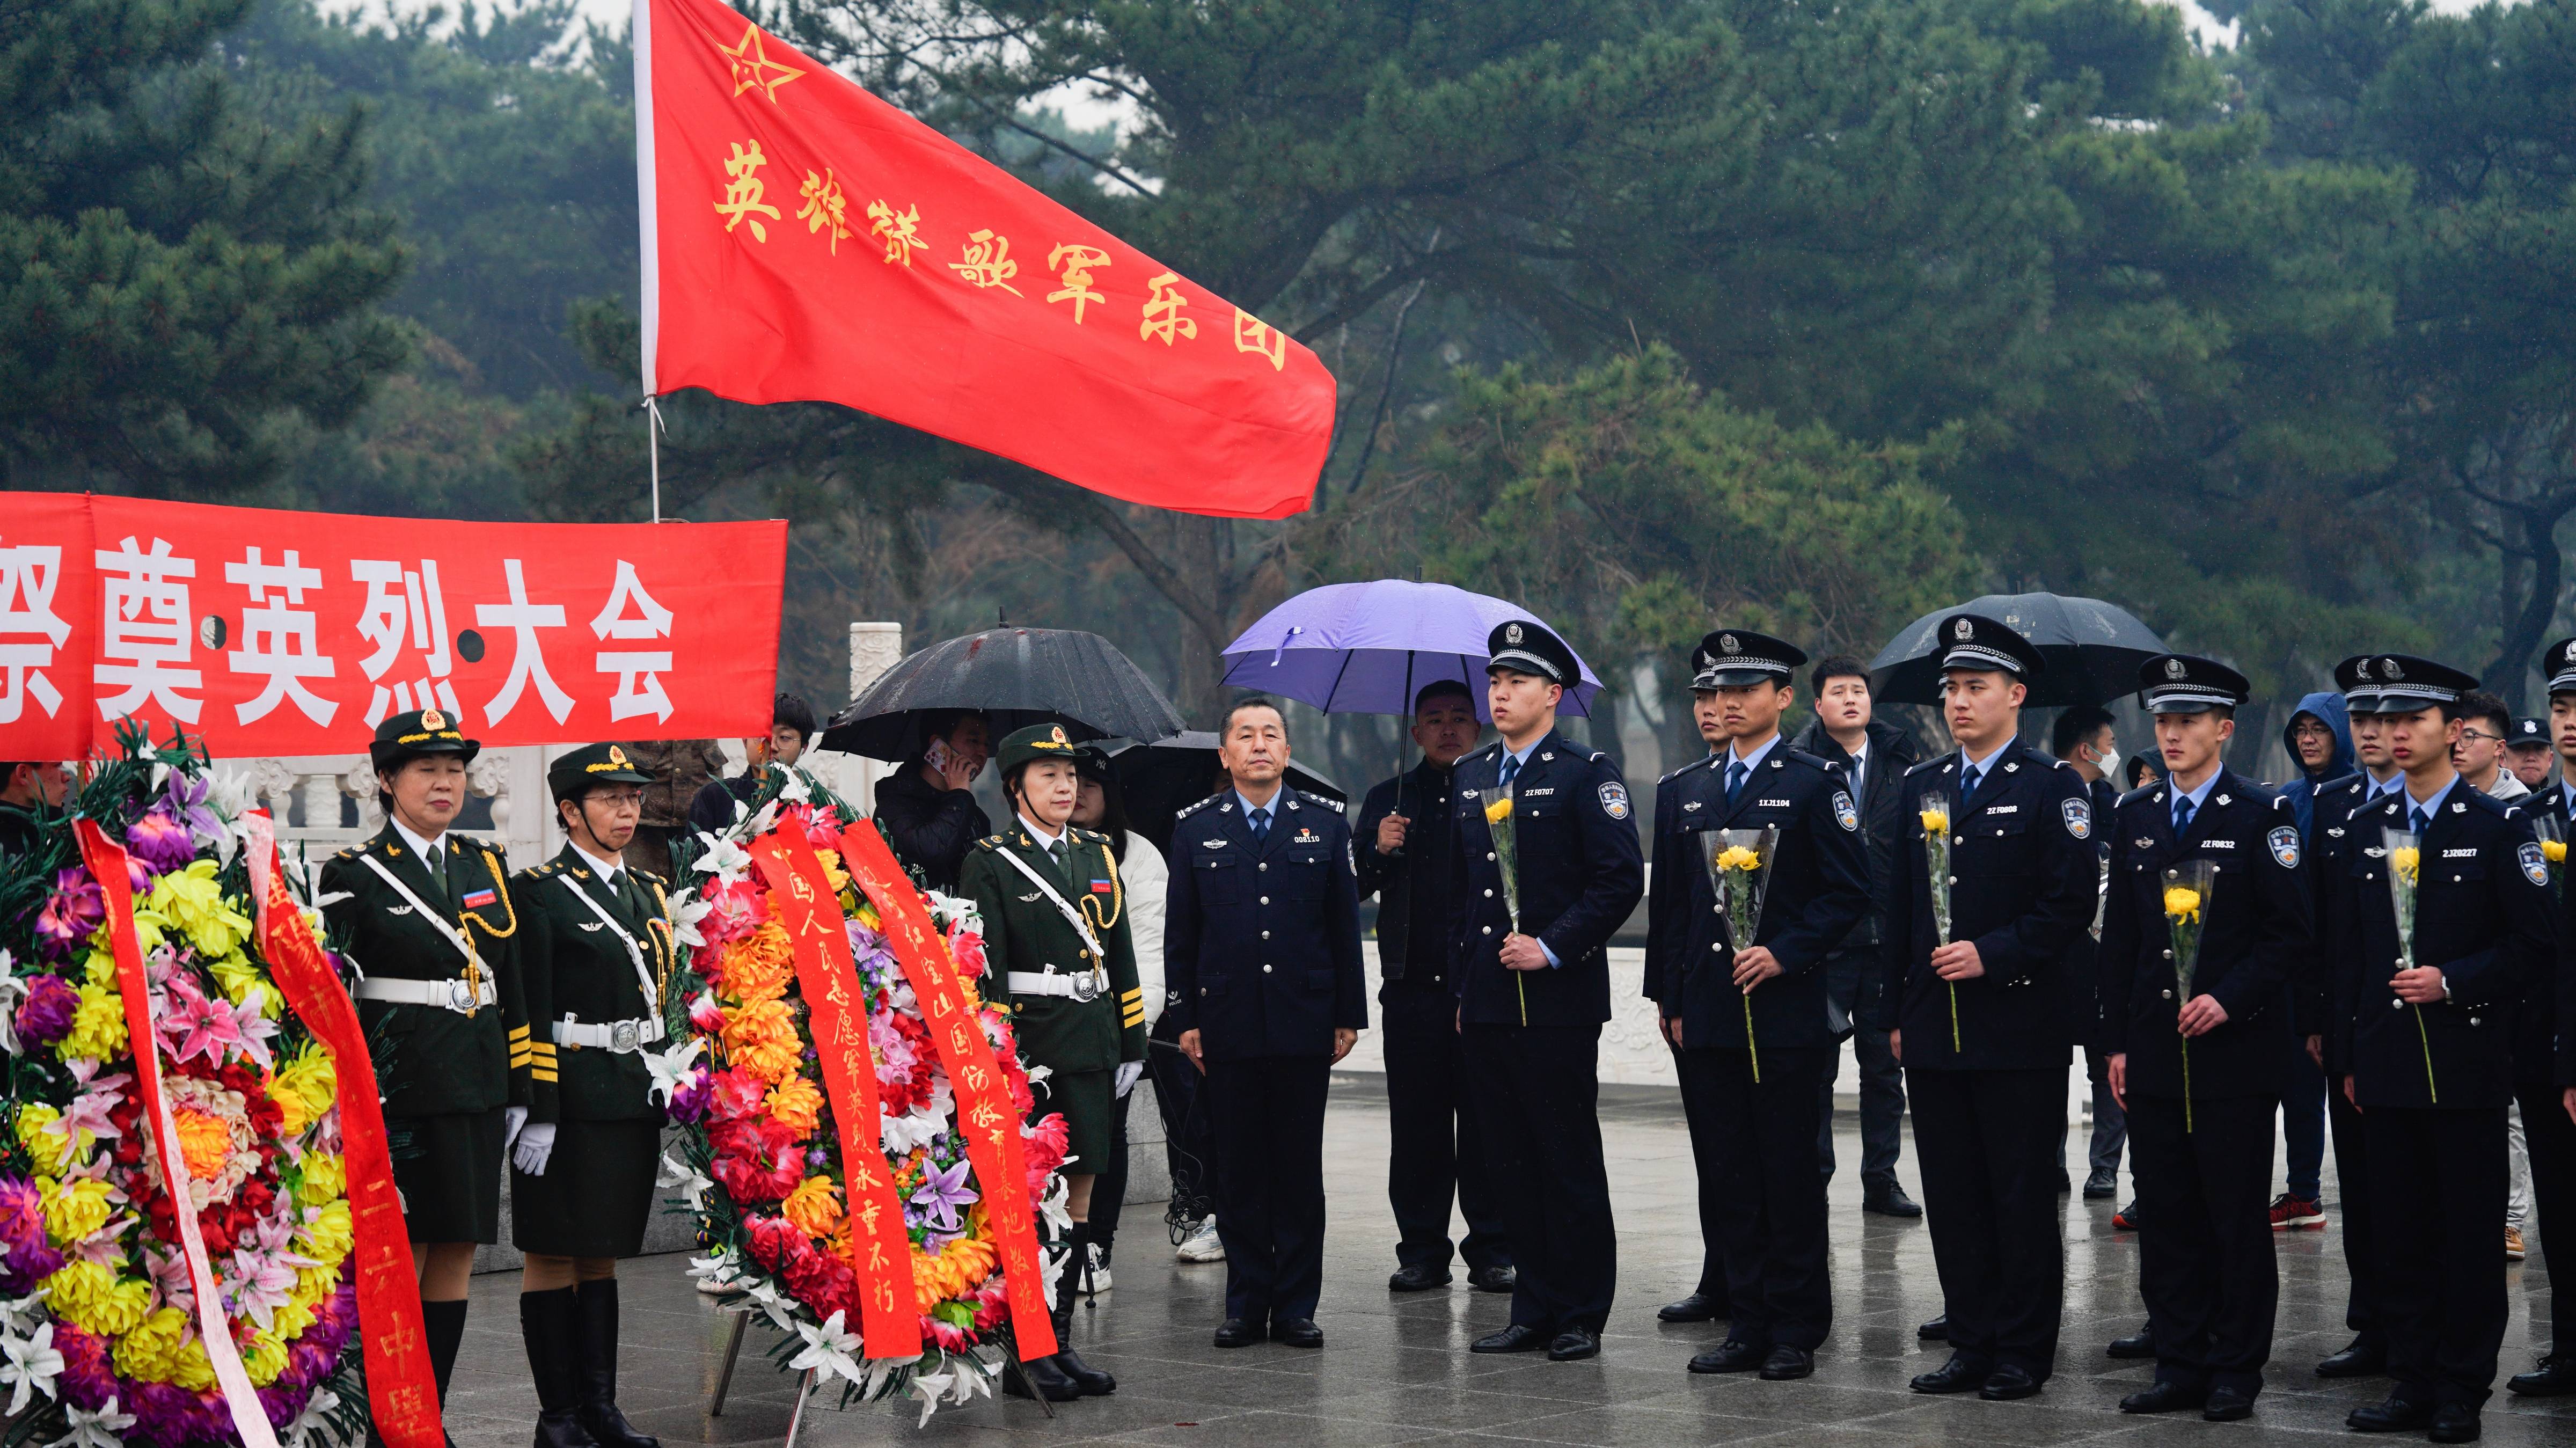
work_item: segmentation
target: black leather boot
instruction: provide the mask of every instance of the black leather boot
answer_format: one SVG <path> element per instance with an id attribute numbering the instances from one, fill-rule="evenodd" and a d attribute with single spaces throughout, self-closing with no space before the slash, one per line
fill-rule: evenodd
<path id="1" fill-rule="evenodd" d="M 453 1371 L 459 1352 L 468 1309 L 467 1300 L 422 1302 L 425 1348 L 431 1360 L 436 1390 L 443 1410 Z M 452 1435 L 446 1435 L 447 1448 L 456 1448 Z"/>
<path id="2" fill-rule="evenodd" d="M 613 1277 L 581 1284 L 577 1291 L 579 1323 L 580 1396 L 579 1417 L 582 1425 L 603 1448 L 660 1448 L 659 1439 L 638 1431 L 628 1422 L 615 1402 L 619 1329 L 618 1284 Z"/>
<path id="3" fill-rule="evenodd" d="M 1089 1367 L 1071 1347 L 1070 1336 L 1073 1307 L 1087 1262 L 1090 1239 L 1087 1223 L 1074 1223 L 1067 1240 L 1069 1251 L 1061 1267 L 1052 1317 L 1059 1344 L 1054 1363 L 1085 1396 L 1104 1396 L 1115 1392 L 1116 1382 L 1111 1374 Z"/>
<path id="4" fill-rule="evenodd" d="M 523 1336 L 540 1408 L 533 1441 L 535 1448 L 599 1448 L 598 1442 L 583 1425 L 578 1410 L 581 1394 L 579 1309 L 574 1289 L 568 1288 L 520 1294 Z"/>
<path id="5" fill-rule="evenodd" d="M 1043 1356 L 1028 1361 L 1009 1364 L 1003 1373 L 1002 1386 L 1005 1395 L 1027 1399 L 1043 1398 L 1055 1402 L 1069 1401 L 1082 1396 L 1081 1390 L 1058 1369 L 1053 1356 Z"/>

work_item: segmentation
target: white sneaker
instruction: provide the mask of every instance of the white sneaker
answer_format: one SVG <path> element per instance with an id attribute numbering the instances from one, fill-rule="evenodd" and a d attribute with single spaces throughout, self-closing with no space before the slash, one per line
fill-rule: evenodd
<path id="1" fill-rule="evenodd" d="M 738 1280 L 727 1278 L 702 1277 L 695 1280 L 694 1287 L 699 1293 L 712 1296 L 724 1295 L 740 1291 L 741 1285 Z"/>
<path id="2" fill-rule="evenodd" d="M 1212 1214 L 1201 1221 L 1196 1231 L 1182 1242 L 1176 1252 L 1177 1260 L 1186 1263 L 1211 1263 L 1225 1260 L 1225 1251 L 1216 1229 L 1216 1217 Z"/>
<path id="3" fill-rule="evenodd" d="M 1111 1268 L 1103 1261 L 1103 1253 L 1099 1243 L 1087 1243 L 1088 1264 L 1083 1277 L 1083 1296 L 1094 1297 L 1113 1288 Z"/>

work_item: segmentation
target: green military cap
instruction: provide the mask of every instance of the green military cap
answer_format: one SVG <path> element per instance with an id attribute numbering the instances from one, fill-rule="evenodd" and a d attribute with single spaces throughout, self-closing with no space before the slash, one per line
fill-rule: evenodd
<path id="1" fill-rule="evenodd" d="M 1023 765 L 1043 759 L 1078 761 L 1081 747 L 1071 740 L 1064 724 L 1034 724 L 1012 732 L 1003 739 L 997 753 L 998 772 L 1006 778 Z"/>
<path id="2" fill-rule="evenodd" d="M 377 726 L 369 751 L 374 768 L 381 772 L 395 770 L 411 758 L 437 754 L 458 754 L 469 763 L 479 752 L 480 744 L 461 733 L 461 720 L 439 709 L 431 708 L 391 715 Z"/>
<path id="3" fill-rule="evenodd" d="M 611 783 L 650 784 L 653 777 L 633 764 L 618 743 L 584 745 L 559 757 L 548 769 L 548 786 L 556 801 L 577 800 L 595 786 Z"/>

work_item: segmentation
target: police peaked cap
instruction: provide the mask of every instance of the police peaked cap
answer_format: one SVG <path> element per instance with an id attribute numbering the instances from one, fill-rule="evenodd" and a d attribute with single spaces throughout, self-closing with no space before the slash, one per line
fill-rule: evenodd
<path id="1" fill-rule="evenodd" d="M 2188 714 L 2241 706 L 2250 696 L 2250 684 L 2239 672 L 2206 658 L 2168 653 L 2146 661 L 2138 670 L 2144 707 L 2150 714 Z"/>
<path id="2" fill-rule="evenodd" d="M 2376 713 L 2403 714 L 2455 702 L 2479 685 L 2477 677 L 2431 660 L 2402 655 L 2375 654 L 2363 660 L 2376 684 Z"/>
<path id="3" fill-rule="evenodd" d="M 2377 656 L 2359 655 L 2347 658 L 2336 665 L 2333 674 L 2336 687 L 2345 697 L 2349 715 L 2378 714 L 2379 681 L 2376 675 Z"/>
<path id="4" fill-rule="evenodd" d="M 1571 649 L 1549 629 L 1534 620 L 1519 619 L 1500 624 L 1490 632 L 1488 640 L 1488 670 L 1503 669 L 1534 675 L 1569 689 L 1580 681 L 1581 669 Z"/>
<path id="5" fill-rule="evenodd" d="M 1702 690 L 1753 685 L 1767 681 L 1785 684 L 1792 678 L 1796 668 L 1808 662 L 1807 654 L 1783 640 L 1746 630 L 1721 630 L 1706 635 L 1692 655 L 1692 689 Z"/>
<path id="6" fill-rule="evenodd" d="M 608 743 L 586 745 L 565 754 L 550 764 L 547 777 L 550 793 L 557 802 L 582 799 L 595 786 L 613 783 L 651 784 L 652 776 L 631 762 L 619 744 Z"/>
<path id="7" fill-rule="evenodd" d="M 2008 625 L 1986 617 L 1962 612 L 1945 617 L 1936 629 L 1935 643 L 1944 649 L 1940 662 L 1940 669 L 2006 673 L 2015 677 L 2045 672 L 2046 662 L 2036 647 Z"/>
<path id="8" fill-rule="evenodd" d="M 1079 764 L 1082 750 L 1069 736 L 1065 726 L 1060 723 L 1032 725 L 1016 730 L 1003 739 L 997 752 L 997 769 L 1005 780 L 1024 765 L 1045 759 L 1059 759 Z"/>
<path id="9" fill-rule="evenodd" d="M 2553 695 L 2564 692 L 2576 694 L 2576 636 L 2550 644 L 2542 653 L 2537 670 L 2547 678 L 2547 691 Z"/>
<path id="10" fill-rule="evenodd" d="M 392 715 L 379 723 L 369 747 L 372 765 L 377 772 L 393 772 L 412 758 L 453 753 L 469 763 L 479 754 L 480 744 L 462 734 L 458 718 L 435 707 Z"/>

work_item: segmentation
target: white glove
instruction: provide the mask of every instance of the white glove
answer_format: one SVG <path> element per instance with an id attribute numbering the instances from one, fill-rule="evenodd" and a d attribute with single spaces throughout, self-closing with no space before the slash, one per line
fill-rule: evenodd
<path id="1" fill-rule="evenodd" d="M 1115 1078 L 1115 1096 L 1124 1099 L 1140 1078 L 1143 1070 L 1143 1063 L 1139 1061 L 1121 1063 L 1116 1067 Z"/>
<path id="2" fill-rule="evenodd" d="M 505 1107 L 505 1136 L 504 1149 L 506 1154 L 515 1142 L 526 1122 L 530 1109 L 524 1106 L 512 1105 Z"/>
<path id="3" fill-rule="evenodd" d="M 541 1176 L 546 1172 L 557 1130 L 554 1123 L 534 1123 L 526 1126 L 519 1134 L 511 1158 L 520 1172 L 532 1176 Z"/>

